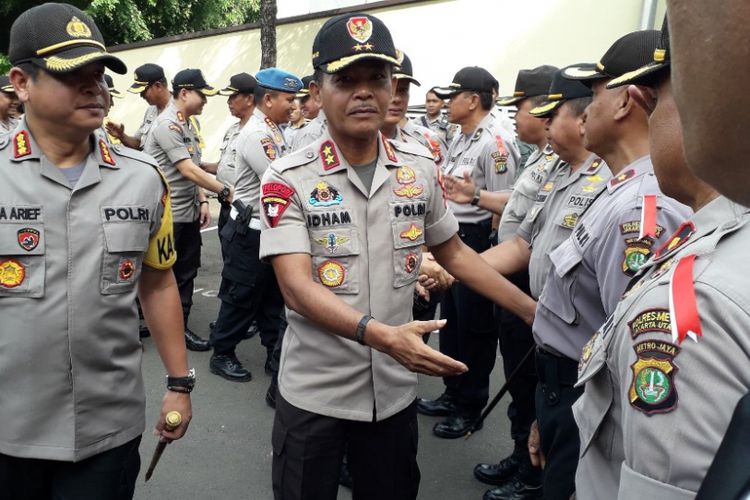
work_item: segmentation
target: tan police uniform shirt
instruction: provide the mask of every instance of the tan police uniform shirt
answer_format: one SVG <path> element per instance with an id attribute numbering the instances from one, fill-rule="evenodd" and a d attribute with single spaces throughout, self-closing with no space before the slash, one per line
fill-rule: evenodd
<path id="1" fill-rule="evenodd" d="M 201 164 L 201 151 L 198 140 L 194 132 L 193 125 L 189 123 L 183 113 L 177 110 L 173 100 L 156 119 L 146 140 L 144 152 L 153 157 L 158 163 L 169 183 L 172 199 L 173 221 L 177 223 L 193 223 L 199 218 L 198 191 L 198 186 L 186 177 L 177 169 L 176 164 L 185 159 L 191 159 L 196 166 Z"/>
<path id="2" fill-rule="evenodd" d="M 457 234 L 458 224 L 446 206 L 436 167 L 431 156 L 423 147 L 385 140 L 379 135 L 378 157 L 371 190 L 367 190 L 357 174 L 340 153 L 327 133 L 319 140 L 287 157 L 273 163 L 264 176 L 261 201 L 264 216 L 260 252 L 262 258 L 291 253 L 303 253 L 311 255 L 313 280 L 359 311 L 389 325 L 400 325 L 412 320 L 411 306 L 422 255 L 421 245 L 439 245 Z M 291 310 L 287 310 L 288 327 L 283 342 L 279 379 L 279 392 L 291 404 L 308 411 L 337 418 L 367 422 L 386 419 L 407 407 L 416 397 L 417 376 L 386 354 L 333 334 Z"/>
<path id="3" fill-rule="evenodd" d="M 661 193 L 649 157 L 645 156 L 626 167 L 621 174 L 611 179 L 579 219 L 571 236 L 557 247 L 550 255 L 552 267 L 539 300 L 532 329 L 537 345 L 554 354 L 561 355 L 573 360 L 579 360 L 584 345 L 612 312 L 631 278 L 648 257 L 691 213 L 690 209 Z M 640 225 L 648 204 L 643 201 L 652 196 L 656 236 L 639 238 Z"/>
<path id="4" fill-rule="evenodd" d="M 139 141 L 140 147 L 142 150 L 145 146 L 147 137 L 159 113 L 157 106 L 153 105 L 150 105 L 145 112 L 143 120 L 140 126 L 136 131 L 133 137 Z"/>
<path id="5" fill-rule="evenodd" d="M 0 138 L 8 134 L 14 130 L 17 126 L 19 120 L 15 118 L 9 118 L 7 122 L 0 120 Z"/>
<path id="6" fill-rule="evenodd" d="M 121 146 L 109 145 L 100 130 L 91 135 L 91 150 L 76 188 L 71 188 L 65 175 L 43 155 L 23 120 L 0 148 L 0 315 L 3 319 L 0 338 L 0 453 L 10 456 L 76 462 L 129 442 L 145 430 L 145 400 L 141 368 L 142 346 L 138 336 L 138 315 L 135 303 L 137 285 L 143 265 L 168 270 L 175 261 L 168 193 L 153 159 L 140 152 Z"/>
<path id="7" fill-rule="evenodd" d="M 580 168 L 571 174 L 570 164 L 562 162 L 553 170 L 537 193 L 535 201 L 517 231 L 517 235 L 529 243 L 531 250 L 529 265 L 530 287 L 532 297 L 539 299 L 547 279 L 551 265 L 549 254 L 563 242 L 567 240 L 575 227 L 582 212 L 591 204 L 598 193 L 605 189 L 611 173 L 605 162 L 592 154 Z"/>
<path id="8" fill-rule="evenodd" d="M 495 129 L 492 115 L 488 113 L 471 135 L 460 134 L 452 143 L 445 162 L 442 167 L 444 174 L 462 178 L 465 171 L 470 173 L 477 187 L 486 191 L 499 192 L 512 190 L 515 172 L 520 160 L 520 155 L 514 141 L 508 139 L 505 132 Z M 449 206 L 460 223 L 478 223 L 491 218 L 492 214 L 488 211 L 477 206 L 449 201 Z"/>
<path id="9" fill-rule="evenodd" d="M 454 124 L 449 123 L 445 115 L 441 114 L 436 118 L 432 119 L 424 115 L 416 119 L 417 123 L 422 126 L 428 128 L 437 135 L 441 142 L 446 152 L 449 149 L 450 145 L 453 140 L 460 132 L 460 127 Z"/>
<path id="10" fill-rule="evenodd" d="M 413 121 L 407 120 L 403 127 L 398 127 L 397 137 L 406 142 L 415 142 L 421 144 L 429 150 L 433 157 L 435 162 L 438 166 L 442 165 L 447 155 L 447 148 L 444 148 L 443 143 L 439 140 L 438 136 L 429 129 L 415 124 Z M 407 140 L 407 137 L 413 139 L 413 141 Z"/>
<path id="11" fill-rule="evenodd" d="M 498 231 L 498 241 L 502 243 L 515 237 L 520 226 L 530 209 L 537 201 L 537 194 L 544 185 L 551 172 L 559 165 L 560 159 L 552 150 L 550 146 L 546 146 L 543 150 L 536 150 L 529 158 L 522 172 L 515 183 L 512 194 L 503 211 Z"/>
<path id="12" fill-rule="evenodd" d="M 294 135 L 292 142 L 289 144 L 291 151 L 296 151 L 321 138 L 327 131 L 327 119 L 322 109 L 321 109 L 317 117 L 309 122 L 304 128 Z"/>
<path id="13" fill-rule="evenodd" d="M 287 155 L 290 151 L 278 126 L 257 107 L 241 132 L 237 140 L 235 199 L 244 202 L 246 206 L 253 206 L 253 218 L 258 218 L 260 213 L 259 204 L 261 185 L 261 179 L 271 163 L 275 160 Z M 236 217 L 237 211 L 233 207 L 232 217 Z"/>
<path id="14" fill-rule="evenodd" d="M 750 237 L 750 210 L 721 197 L 707 204 L 691 218 L 691 223 L 681 226 L 640 273 L 641 279 L 628 290 L 613 315 L 584 348 L 579 370 L 579 385 L 585 384 L 585 393 L 573 408 L 580 431 L 582 456 L 576 479 L 578 499 L 602 498 L 680 500 L 694 498 L 721 442 L 738 401 L 750 390 L 750 338 L 746 334 L 750 320 L 750 298 L 746 278 L 750 270 L 746 256 Z M 690 314 L 674 306 L 685 301 L 693 305 L 698 315 L 700 336 L 680 338 Z M 687 272 L 685 282 L 675 276 L 679 266 L 683 270 L 682 258 L 696 255 L 692 273 Z M 694 300 L 689 297 L 694 286 Z"/>
<path id="15" fill-rule="evenodd" d="M 241 130 L 239 121 L 228 128 L 224 136 L 220 149 L 220 157 L 217 169 L 216 176 L 217 181 L 233 187 L 235 185 L 236 173 L 237 139 Z"/>

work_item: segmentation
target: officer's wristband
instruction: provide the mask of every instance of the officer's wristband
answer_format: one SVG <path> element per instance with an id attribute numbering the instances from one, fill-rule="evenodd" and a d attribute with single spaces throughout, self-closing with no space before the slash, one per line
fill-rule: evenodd
<path id="1" fill-rule="evenodd" d="M 195 371 L 192 367 L 189 371 L 187 376 L 183 377 L 171 377 L 167 374 L 167 389 L 170 391 L 184 393 L 191 393 L 195 385 L 196 376 L 195 375 Z"/>
<path id="2" fill-rule="evenodd" d="M 474 196 L 470 204 L 475 206 L 479 204 L 480 199 L 481 189 L 478 187 L 475 188 Z"/>
<path id="3" fill-rule="evenodd" d="M 364 315 L 358 323 L 356 331 L 355 338 L 358 343 L 362 345 L 366 345 L 364 340 L 364 336 L 367 324 L 373 318 L 368 315 Z"/>

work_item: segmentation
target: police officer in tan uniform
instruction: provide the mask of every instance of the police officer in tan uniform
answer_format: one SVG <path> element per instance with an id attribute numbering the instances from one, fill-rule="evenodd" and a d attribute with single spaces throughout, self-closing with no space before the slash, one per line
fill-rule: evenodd
<path id="1" fill-rule="evenodd" d="M 389 141 L 379 133 L 392 92 L 391 66 L 398 62 L 390 34 L 382 22 L 369 14 L 353 13 L 331 19 L 322 26 L 313 47 L 316 76 L 310 92 L 320 100 L 328 118 L 328 133 L 312 144 L 272 164 L 263 177 L 260 201 L 262 213 L 261 257 L 271 260 L 284 296 L 289 324 L 284 338 L 273 437 L 273 480 L 275 498 L 302 498 L 311 490 L 321 499 L 336 499 L 337 481 L 345 442 L 348 446 L 355 498 L 415 499 L 418 494 L 419 472 L 416 460 L 416 371 L 436 375 L 458 374 L 467 367 L 427 347 L 420 336 L 444 324 L 436 321 L 410 323 L 412 295 L 424 243 L 452 274 L 527 317 L 534 306 L 485 265 L 456 236 L 458 225 L 442 199 L 438 172 L 431 157 L 424 149 Z M 319 445 L 313 448 L 303 444 L 313 435 Z"/>
<path id="2" fill-rule="evenodd" d="M 201 113 L 208 96 L 214 96 L 218 91 L 207 84 L 199 69 L 186 69 L 177 73 L 173 81 L 173 100 L 156 119 L 146 140 L 144 151 L 156 159 L 169 182 L 173 200 L 173 215 L 177 261 L 174 267 L 182 305 L 185 328 L 185 339 L 188 349 L 196 351 L 206 351 L 210 349 L 208 342 L 190 330 L 188 320 L 192 305 L 193 285 L 200 263 L 201 240 L 200 229 L 207 226 L 211 218 L 203 188 L 217 193 L 220 202 L 231 201 L 231 187 L 220 182 L 200 168 L 201 160 L 201 149 L 191 117 Z"/>
<path id="3" fill-rule="evenodd" d="M 683 152 L 680 118 L 671 92 L 669 37 L 665 20 L 660 43 L 650 63 L 609 83 L 610 88 L 634 83 L 641 89 L 632 91 L 650 115 L 654 170 L 665 191 L 697 212 L 671 236 L 642 269 L 613 314 L 584 348 L 579 369 L 579 385 L 585 384 L 585 392 L 573 410 L 581 433 L 582 455 L 576 480 L 578 498 L 653 498 L 680 499 L 694 498 L 725 432 L 735 404 L 750 388 L 744 331 L 749 318 L 741 305 L 744 288 L 740 283 L 746 265 L 741 256 L 746 243 L 750 211 L 727 200 L 688 171 Z"/>
<path id="4" fill-rule="evenodd" d="M 444 421 L 436 423 L 433 432 L 437 436 L 450 439 L 464 436 L 476 421 L 489 396 L 489 376 L 494 365 L 497 340 L 492 303 L 461 283 L 451 287 L 441 304 L 441 315 L 448 320 L 447 326 L 440 333 L 441 352 L 466 362 L 470 372 L 459 377 L 445 378 L 445 392 L 435 400 L 420 400 L 420 413 L 435 415 L 434 409 L 447 399 L 453 402 L 453 410 Z M 449 98 L 449 119 L 462 126 L 462 133 L 453 141 L 442 168 L 444 175 L 460 177 L 470 175 L 479 187 L 489 191 L 510 193 L 520 157 L 514 141 L 504 138 L 504 133 L 494 127 L 491 112 L 495 98 L 493 92 L 498 82 L 486 69 L 478 67 L 466 67 L 457 72 L 449 86 L 435 90 L 440 97 Z M 493 214 L 475 205 L 461 205 L 448 201 L 459 222 L 459 235 L 464 242 L 477 252 L 489 249 Z"/>
<path id="5" fill-rule="evenodd" d="M 563 79 L 561 69 L 553 73 L 547 95 L 539 107 L 528 109 L 528 105 L 522 102 L 520 106 L 528 111 L 530 117 L 545 121 L 550 144 L 562 161 L 550 172 L 533 198 L 523 203 L 531 203 L 521 224 L 516 226 L 516 234 L 482 255 L 497 271 L 509 276 L 528 270 L 530 295 L 536 299 L 540 296 L 547 280 L 551 266 L 549 254 L 571 235 L 581 213 L 605 187 L 611 174 L 605 162 L 584 148 L 582 127 L 586 108 L 591 101 L 591 90 L 583 84 Z M 478 464 L 474 470 L 475 478 L 498 487 L 485 492 L 485 499 L 520 498 L 539 498 L 542 494 L 540 467 L 532 465 L 530 455 L 518 438 L 511 456 L 495 464 Z M 530 434 L 531 424 L 527 410 L 519 419 L 525 423 L 520 437 Z M 525 391 L 536 390 L 528 386 L 539 377 L 529 375 L 522 378 Z M 522 404 L 537 406 L 522 399 L 530 397 L 525 394 L 518 397 Z M 528 351 L 529 347 L 523 346 L 526 350 L 516 355 L 521 359 Z M 519 184 L 518 189 L 525 189 L 525 184 Z M 506 232 L 501 223 L 501 234 Z M 534 410 L 532 420 L 537 417 Z"/>
<path id="6" fill-rule="evenodd" d="M 283 300 L 271 266 L 259 261 L 258 250 L 260 239 L 260 215 L 257 208 L 261 190 L 261 179 L 271 162 L 288 154 L 289 150 L 278 125 L 288 121 L 295 94 L 303 86 L 298 77 L 277 68 L 267 68 L 256 73 L 255 110 L 237 140 L 235 202 L 230 212 L 230 220 L 222 231 L 222 237 L 228 242 L 219 294 L 221 304 L 216 323 L 210 337 L 214 350 L 210 363 L 211 372 L 231 381 L 248 382 L 252 376 L 236 357 L 235 348 L 245 335 L 253 321 L 257 321 L 262 344 L 267 350 L 265 372 L 272 376 L 276 370 L 272 358 L 272 353 L 283 324 Z"/>
<path id="7" fill-rule="evenodd" d="M 532 468 L 528 456 L 527 442 L 530 426 L 535 419 L 534 390 L 538 381 L 536 374 L 533 357 L 525 357 L 533 343 L 530 327 L 516 316 L 497 308 L 495 314 L 499 327 L 500 350 L 503 357 L 503 370 L 508 378 L 525 358 L 524 366 L 517 372 L 509 389 L 512 399 L 508 409 L 508 416 L 511 422 L 511 436 L 515 445 L 512 454 L 496 463 L 477 465 L 474 469 L 475 477 L 483 482 L 494 485 L 503 485 L 516 475 L 518 479 L 516 491 L 524 490 L 523 485 L 539 485 L 539 469 Z M 502 105 L 515 105 L 518 109 L 516 120 L 519 140 L 536 145 L 536 151 L 531 155 L 515 185 L 507 205 L 503 208 L 498 237 L 500 243 L 513 239 L 521 223 L 536 201 L 537 193 L 545 183 L 551 171 L 557 167 L 560 160 L 549 145 L 547 138 L 547 118 L 537 118 L 528 112 L 542 103 L 549 93 L 552 77 L 557 68 L 550 66 L 541 66 L 533 69 L 519 71 L 513 96 L 502 98 L 498 103 Z M 476 194 L 476 186 L 469 176 L 466 180 L 451 178 L 445 181 L 449 199 L 457 202 L 470 203 Z M 528 268 L 509 276 L 510 280 L 525 292 L 530 294 Z M 479 194 L 478 206 L 497 211 L 499 203 L 491 203 L 492 193 L 482 190 Z"/>
<path id="8" fill-rule="evenodd" d="M 151 63 L 137 67 L 134 73 L 134 83 L 126 90 L 131 93 L 137 94 L 149 104 L 141 124 L 133 136 L 126 134 L 124 124 L 119 124 L 109 121 L 106 125 L 107 132 L 129 147 L 143 150 L 148 135 L 157 117 L 167 106 L 172 100 L 164 70 L 161 66 Z"/>
<path id="9" fill-rule="evenodd" d="M 14 129 L 18 122 L 15 116 L 15 109 L 18 104 L 18 99 L 8 76 L 2 75 L 0 78 L 0 136 L 4 135 L 10 132 Z"/>
<path id="10" fill-rule="evenodd" d="M 11 81 L 26 110 L 26 116 L 0 145 L 0 310 L 4 319 L 0 339 L 0 419 L 0 490 L 4 499 L 96 498 L 131 499 L 139 467 L 138 446 L 145 427 L 145 397 L 141 369 L 142 347 L 136 333 L 138 320 L 134 297 L 138 293 L 168 375 L 169 390 L 164 398 L 156 430 L 167 440 L 179 439 L 184 433 L 191 418 L 190 393 L 195 379 L 188 374 L 178 295 L 171 269 L 174 259 L 169 192 L 153 159 L 135 150 L 108 143 L 100 128 L 109 102 L 104 77 L 105 66 L 120 74 L 127 72 L 123 62 L 106 52 L 101 34 L 89 15 L 70 5 L 48 3 L 23 12 L 12 26 L 10 36 Z M 183 423 L 172 432 L 164 429 L 164 415 L 173 409 L 182 413 Z"/>
<path id="11" fill-rule="evenodd" d="M 541 451 L 535 457 L 546 456 L 544 475 L 544 497 L 567 498 L 574 490 L 575 467 L 580 447 L 571 408 L 583 390 L 574 387 L 581 348 L 614 309 L 628 282 L 650 255 L 690 213 L 688 208 L 663 195 L 659 189 L 649 158 L 648 127 L 645 114 L 624 89 L 608 90 L 604 87 L 609 80 L 636 68 L 649 59 L 658 38 L 653 31 L 640 31 L 626 35 L 615 42 L 597 64 L 575 65 L 562 70 L 565 77 L 588 82 L 594 94 L 592 103 L 586 108 L 585 146 L 604 158 L 613 174 L 606 187 L 579 217 L 572 236 L 550 254 L 552 268 L 539 301 L 533 331 L 537 346 L 536 358 L 540 381 L 536 396 Z"/>
<path id="12" fill-rule="evenodd" d="M 412 64 L 410 59 L 403 51 L 397 50 L 399 66 L 395 67 L 393 75 L 397 82 L 393 98 L 389 106 L 384 125 L 381 131 L 387 138 L 404 142 L 422 145 L 432 154 L 436 164 L 441 165 L 447 151 L 442 149 L 441 143 L 438 138 L 430 129 L 417 125 L 406 117 L 410 93 L 410 88 L 412 84 L 420 86 L 419 81 L 414 78 Z"/>

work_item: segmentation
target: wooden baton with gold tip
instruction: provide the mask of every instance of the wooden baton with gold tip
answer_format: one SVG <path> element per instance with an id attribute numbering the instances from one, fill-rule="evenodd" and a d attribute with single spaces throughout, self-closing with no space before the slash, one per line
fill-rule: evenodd
<path id="1" fill-rule="evenodd" d="M 148 482 L 152 475 L 156 466 L 159 461 L 162 454 L 168 443 L 160 439 L 153 454 L 150 464 L 145 476 L 145 482 Z M 182 421 L 182 417 L 180 413 L 176 411 L 169 411 L 165 417 L 165 428 L 170 431 L 178 427 Z"/>

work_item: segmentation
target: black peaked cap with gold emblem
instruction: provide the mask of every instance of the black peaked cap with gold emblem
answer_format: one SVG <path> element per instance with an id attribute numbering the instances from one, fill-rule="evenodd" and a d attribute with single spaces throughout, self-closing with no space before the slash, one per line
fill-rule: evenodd
<path id="1" fill-rule="evenodd" d="M 464 91 L 485 92 L 489 93 L 498 88 L 498 82 L 489 71 L 484 68 L 476 66 L 462 68 L 455 74 L 452 81 L 449 85 L 442 87 L 435 87 L 430 90 L 442 99 L 448 99 L 454 95 Z"/>
<path id="2" fill-rule="evenodd" d="M 629 33 L 616 40 L 603 56 L 599 63 L 568 66 L 563 73 L 564 78 L 581 81 L 589 86 L 596 80 L 616 78 L 643 66 L 651 61 L 655 49 L 659 43 L 660 33 L 656 30 L 642 30 Z"/>
<path id="3" fill-rule="evenodd" d="M 297 92 L 296 97 L 298 98 L 302 98 L 306 97 L 310 95 L 310 84 L 314 79 L 314 75 L 308 75 L 301 78 L 302 84 L 302 88 Z"/>
<path id="4" fill-rule="evenodd" d="M 567 67 L 559 70 L 554 73 L 546 101 L 538 107 L 532 109 L 528 112 L 533 116 L 540 118 L 545 118 L 551 115 L 554 110 L 567 101 L 579 98 L 590 97 L 593 95 L 591 88 L 585 85 L 579 81 L 567 79 L 562 75 Z"/>
<path id="5" fill-rule="evenodd" d="M 394 78 L 407 80 L 416 85 L 421 86 L 420 82 L 413 77 L 413 67 L 410 58 L 403 52 L 397 49 L 398 61 L 398 65 L 394 68 L 393 75 Z"/>
<path id="6" fill-rule="evenodd" d="M 134 81 L 127 90 L 129 93 L 139 94 L 145 91 L 148 87 L 156 82 L 161 81 L 166 79 L 164 71 L 162 67 L 156 64 L 150 63 L 146 63 L 136 68 L 134 72 Z"/>
<path id="7" fill-rule="evenodd" d="M 15 90 L 13 86 L 10 81 L 9 77 L 6 75 L 0 75 L 0 91 L 6 93 L 15 93 Z"/>
<path id="8" fill-rule="evenodd" d="M 507 96 L 498 98 L 497 103 L 502 106 L 507 106 L 515 104 L 526 98 L 547 95 L 550 87 L 552 78 L 554 74 L 559 68 L 549 65 L 543 65 L 532 69 L 523 69 L 518 72 L 513 96 Z"/>
<path id="9" fill-rule="evenodd" d="M 354 13 L 337 16 L 326 21 L 317 34 L 313 43 L 313 54 L 312 61 L 313 67 L 329 74 L 337 72 L 362 59 L 378 59 L 398 66 L 398 56 L 390 32 L 384 23 L 373 15 L 362 13 Z"/>
<path id="10" fill-rule="evenodd" d="M 79 9 L 69 4 L 53 3 L 46 3 L 25 11 L 13 23 L 10 33 L 9 58 L 12 65 L 31 63 L 51 73 L 68 73 L 94 62 L 100 62 L 116 73 L 123 74 L 127 72 L 125 62 L 107 52 L 102 35 L 92 18 Z"/>
<path id="11" fill-rule="evenodd" d="M 609 82 L 606 88 L 613 88 L 630 84 L 637 85 L 650 86 L 654 85 L 663 70 L 669 71 L 671 63 L 670 50 L 670 40 L 667 17 L 665 15 L 658 45 L 654 51 L 651 60 L 643 66 L 627 73 Z"/>

